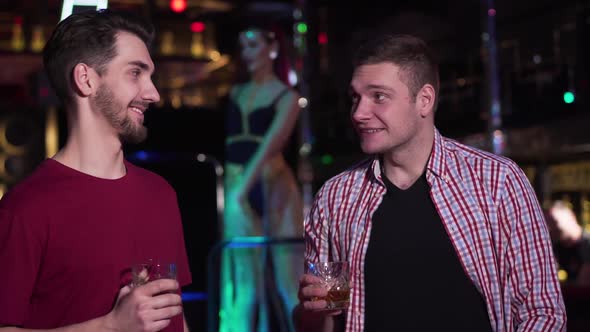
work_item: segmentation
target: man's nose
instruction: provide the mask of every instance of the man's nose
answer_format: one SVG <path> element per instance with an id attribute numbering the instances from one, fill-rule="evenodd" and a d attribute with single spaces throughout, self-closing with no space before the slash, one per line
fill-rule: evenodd
<path id="1" fill-rule="evenodd" d="M 354 121 L 361 121 L 366 119 L 369 118 L 371 113 L 369 105 L 363 99 L 359 99 L 356 104 L 352 106 L 352 113 L 351 115 Z"/>
<path id="2" fill-rule="evenodd" d="M 150 80 L 142 96 L 143 99 L 146 100 L 150 101 L 152 103 L 156 103 L 160 101 L 160 95 L 152 81 Z"/>

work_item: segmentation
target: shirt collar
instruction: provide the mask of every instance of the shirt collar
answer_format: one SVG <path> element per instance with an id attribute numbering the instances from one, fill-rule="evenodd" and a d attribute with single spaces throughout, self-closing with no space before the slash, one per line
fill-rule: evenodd
<path id="1" fill-rule="evenodd" d="M 427 164 L 426 168 L 435 175 L 441 177 L 445 178 L 446 167 L 445 150 L 444 143 L 444 139 L 437 129 L 435 127 L 434 142 L 430 157 Z"/>
<path id="2" fill-rule="evenodd" d="M 445 178 L 445 174 L 446 166 L 444 144 L 444 139 L 437 129 L 435 127 L 434 140 L 433 147 L 427 164 L 426 169 L 431 172 L 436 176 Z M 385 186 L 382 179 L 382 172 L 381 168 L 380 155 L 374 155 L 370 166 L 372 175 L 381 185 Z"/>

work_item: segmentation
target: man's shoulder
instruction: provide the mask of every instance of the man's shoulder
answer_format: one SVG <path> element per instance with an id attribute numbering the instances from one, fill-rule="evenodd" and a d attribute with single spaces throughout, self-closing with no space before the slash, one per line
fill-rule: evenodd
<path id="1" fill-rule="evenodd" d="M 462 143 L 450 138 L 443 137 L 443 142 L 445 151 L 456 157 L 466 160 L 476 167 L 497 167 L 505 169 L 512 169 L 519 166 L 514 161 L 507 157 L 499 155 Z"/>
<path id="2" fill-rule="evenodd" d="M 40 203 L 49 201 L 58 188 L 63 184 L 64 178 L 59 176 L 51 164 L 51 160 L 45 160 L 29 175 L 9 190 L 2 198 L 0 202 L 0 207 L 4 209 L 10 207 L 13 209 L 29 209 L 33 205 L 37 206 Z"/>
<path id="3" fill-rule="evenodd" d="M 345 186 L 350 186 L 358 182 L 363 181 L 372 171 L 372 165 L 374 161 L 374 158 L 367 158 L 349 167 L 343 171 L 332 177 L 327 180 L 322 187 L 322 191 L 328 190 L 334 188 Z"/>
<path id="4" fill-rule="evenodd" d="M 174 191 L 172 187 L 167 180 L 160 175 L 152 171 L 139 166 L 132 163 L 126 160 L 126 166 L 129 173 L 133 174 L 139 183 L 150 188 L 150 190 L 159 190 Z"/>

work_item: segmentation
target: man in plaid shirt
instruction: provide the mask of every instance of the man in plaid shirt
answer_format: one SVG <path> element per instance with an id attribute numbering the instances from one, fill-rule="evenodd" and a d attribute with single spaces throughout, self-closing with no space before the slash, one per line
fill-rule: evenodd
<path id="1" fill-rule="evenodd" d="M 311 210 L 305 221 L 306 261 L 348 261 L 350 266 L 351 305 L 344 311 L 326 310 L 326 301 L 316 299 L 327 296 L 327 291 L 318 285 L 319 279 L 305 274 L 300 280 L 299 303 L 293 314 L 299 331 L 544 331 L 565 331 L 566 316 L 549 237 L 540 206 L 533 190 L 522 170 L 511 160 L 469 147 L 442 136 L 435 127 L 434 121 L 439 91 L 438 67 L 425 43 L 418 38 L 402 35 L 378 35 L 362 45 L 356 55 L 350 90 L 352 101 L 352 122 L 359 136 L 362 150 L 372 157 L 327 181 L 317 194 Z"/>

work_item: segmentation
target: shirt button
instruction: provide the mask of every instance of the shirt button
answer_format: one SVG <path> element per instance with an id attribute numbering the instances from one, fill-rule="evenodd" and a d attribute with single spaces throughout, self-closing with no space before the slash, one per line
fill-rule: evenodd
<path id="1" fill-rule="evenodd" d="M 356 312 L 357 317 L 361 317 L 362 315 L 363 314 L 359 311 Z"/>

